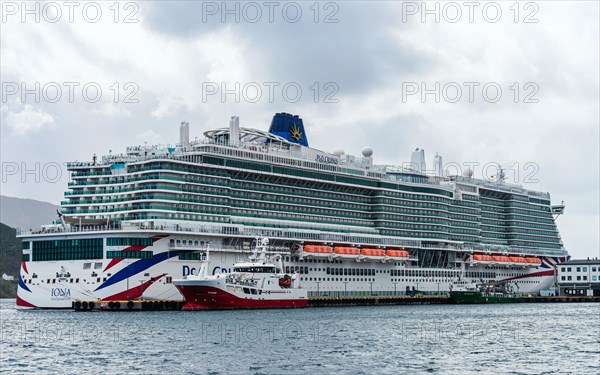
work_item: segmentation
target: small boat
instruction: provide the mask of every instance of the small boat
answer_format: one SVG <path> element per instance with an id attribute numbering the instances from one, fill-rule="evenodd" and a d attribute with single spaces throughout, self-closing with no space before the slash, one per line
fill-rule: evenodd
<path id="1" fill-rule="evenodd" d="M 221 273 L 214 275 L 208 275 L 209 259 L 209 249 L 197 275 L 190 275 L 181 279 L 177 279 L 172 282 L 183 295 L 185 300 L 184 310 L 235 309 L 282 308 L 296 308 L 305 307 L 308 302 L 306 289 L 300 287 L 300 275 L 296 273 L 288 274 L 281 273 L 284 268 L 281 255 L 277 254 L 271 258 L 267 258 L 266 251 L 269 241 L 265 238 L 258 242 L 249 262 L 234 263 L 233 273 Z"/>
<path id="2" fill-rule="evenodd" d="M 333 257 L 336 258 L 357 258 L 360 253 L 360 251 L 357 247 L 335 246 L 333 249 Z"/>
<path id="3" fill-rule="evenodd" d="M 529 265 L 536 266 L 536 267 L 541 265 L 541 261 L 539 258 L 533 257 L 529 257 L 525 258 L 526 261 Z"/>
<path id="4" fill-rule="evenodd" d="M 323 245 L 312 245 L 311 244 L 303 246 L 303 256 L 306 257 L 328 257 L 332 254 L 332 250 L 331 247 Z"/>
<path id="5" fill-rule="evenodd" d="M 360 255 L 358 260 L 379 260 L 384 261 L 385 259 L 385 250 L 376 248 L 361 248 L 360 251 Z"/>
<path id="6" fill-rule="evenodd" d="M 408 252 L 404 250 L 388 249 L 385 253 L 386 257 L 390 259 L 391 260 L 408 260 L 409 258 L 409 254 Z"/>
<path id="7" fill-rule="evenodd" d="M 513 292 L 513 286 L 509 283 L 495 283 L 481 284 L 465 281 L 457 281 L 450 285 L 449 300 L 450 303 L 459 304 L 478 304 L 501 303 L 513 303 L 522 302 L 525 297 L 519 294 Z"/>

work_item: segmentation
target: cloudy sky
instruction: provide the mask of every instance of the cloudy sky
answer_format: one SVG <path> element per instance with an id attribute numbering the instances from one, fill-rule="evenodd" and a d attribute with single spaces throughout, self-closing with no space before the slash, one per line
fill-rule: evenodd
<path id="1" fill-rule="evenodd" d="M 473 168 L 477 176 L 492 175 L 482 167 L 498 163 L 507 168 L 508 179 L 531 189 L 550 192 L 554 203 L 566 202 L 566 213 L 557 220 L 566 247 L 574 257 L 599 256 L 599 163 L 599 5 L 592 1 L 560 1 L 475 3 L 471 8 L 463 3 L 421 2 L 230 2 L 225 10 L 221 2 L 157 1 L 93 3 L 29 2 L 24 10 L 21 2 L 3 1 L 0 27 L 2 92 L 1 121 L 2 194 L 59 203 L 69 178 L 62 165 L 67 161 L 90 160 L 93 154 L 119 153 L 128 145 L 177 142 L 179 122 L 190 121 L 191 139 L 212 128 L 227 125 L 229 116 L 240 115 L 242 126 L 266 129 L 274 112 L 286 111 L 303 117 L 311 146 L 329 151 L 339 148 L 357 155 L 364 146 L 373 146 L 376 163 L 397 165 L 410 160 L 410 152 L 417 147 L 425 149 L 428 164 L 437 151 L 448 164 L 481 163 Z"/>

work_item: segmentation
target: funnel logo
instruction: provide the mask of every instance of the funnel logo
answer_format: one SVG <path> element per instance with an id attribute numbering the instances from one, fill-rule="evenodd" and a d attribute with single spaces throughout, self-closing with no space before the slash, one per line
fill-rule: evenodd
<path id="1" fill-rule="evenodd" d="M 293 122 L 291 127 L 290 128 L 290 133 L 291 137 L 297 141 L 301 141 L 302 140 L 303 134 L 302 132 L 294 122 Z"/>

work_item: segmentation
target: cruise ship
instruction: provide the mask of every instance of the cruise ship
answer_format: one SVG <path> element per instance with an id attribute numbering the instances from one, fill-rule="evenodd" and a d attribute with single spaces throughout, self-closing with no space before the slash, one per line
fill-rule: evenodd
<path id="1" fill-rule="evenodd" d="M 232 272 L 233 265 L 246 259 L 260 238 L 269 238 L 268 254 L 281 256 L 285 273 L 297 274 L 309 297 L 431 294 L 446 293 L 457 280 L 477 282 L 511 281 L 520 292 L 535 294 L 554 283 L 555 264 L 568 258 L 554 219 L 564 211 L 564 205 L 552 205 L 549 194 L 506 182 L 501 168 L 493 181 L 475 178 L 470 170 L 455 176 L 445 175 L 441 156 L 435 155 L 433 169 L 426 169 L 424 150 L 413 150 L 410 163 L 402 165 L 375 164 L 372 149 L 366 146 L 359 157 L 341 151 L 327 152 L 310 147 L 302 119 L 296 115 L 276 113 L 268 131 L 241 127 L 238 116 L 230 119 L 229 126 L 204 132 L 204 138 L 190 141 L 188 122 L 180 123 L 178 144 L 128 147 L 123 154 L 110 154 L 84 162 L 67 163 L 72 178 L 55 221 L 38 229 L 19 231 L 23 246 L 17 305 L 35 308 L 70 308 L 73 300 L 129 300 L 133 299 L 184 300 L 172 280 L 197 273 L 209 247 L 212 274 Z"/>

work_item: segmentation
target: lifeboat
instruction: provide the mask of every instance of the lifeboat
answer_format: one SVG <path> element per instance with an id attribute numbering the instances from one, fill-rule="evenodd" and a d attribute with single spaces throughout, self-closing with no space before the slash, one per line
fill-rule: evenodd
<path id="1" fill-rule="evenodd" d="M 490 263 L 496 261 L 500 261 L 498 260 L 494 260 L 492 256 L 484 254 L 474 254 L 472 258 L 474 262 L 483 263 Z"/>
<path id="2" fill-rule="evenodd" d="M 292 284 L 292 280 L 290 275 L 286 274 L 281 278 L 279 278 L 279 286 L 283 288 L 290 288 Z"/>
<path id="3" fill-rule="evenodd" d="M 539 258 L 531 257 L 527 257 L 529 258 L 525 258 L 525 259 L 528 264 L 536 266 L 540 266 L 541 264 L 541 260 Z"/>
<path id="4" fill-rule="evenodd" d="M 382 262 L 385 258 L 385 250 L 381 249 L 373 248 L 362 248 L 360 251 L 360 259 L 367 259 L 382 260 Z"/>
<path id="5" fill-rule="evenodd" d="M 394 260 L 406 260 L 409 258 L 409 254 L 407 251 L 401 250 L 396 250 L 390 249 L 385 252 L 385 255 L 390 258 Z"/>
<path id="6" fill-rule="evenodd" d="M 355 247 L 335 246 L 333 249 L 333 253 L 338 257 L 347 258 L 354 258 L 360 254 L 360 253 L 359 249 Z"/>
<path id="7" fill-rule="evenodd" d="M 362 248 L 360 252 L 361 255 L 370 256 L 385 256 L 385 250 L 373 248 Z"/>
<path id="8" fill-rule="evenodd" d="M 507 256 L 491 256 L 491 258 L 492 262 L 501 263 L 511 263 L 511 259 Z"/>
<path id="9" fill-rule="evenodd" d="M 328 246 L 322 245 L 305 245 L 303 248 L 303 252 L 305 256 L 318 257 L 327 257 L 332 253 L 332 249 Z"/>

